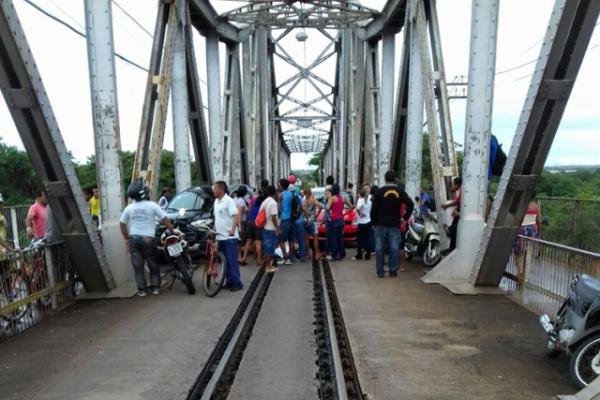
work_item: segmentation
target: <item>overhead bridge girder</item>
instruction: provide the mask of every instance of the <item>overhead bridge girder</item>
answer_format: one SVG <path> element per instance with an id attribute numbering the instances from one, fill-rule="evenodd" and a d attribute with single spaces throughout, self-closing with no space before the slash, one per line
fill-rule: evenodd
<path id="1" fill-rule="evenodd" d="M 36 173 L 42 183 L 55 219 L 61 231 L 70 255 L 71 260 L 88 292 L 99 291 L 108 291 L 115 286 L 112 274 L 108 266 L 91 218 L 68 151 L 65 145 L 31 51 L 11 0 L 0 0 L 0 87 Z"/>

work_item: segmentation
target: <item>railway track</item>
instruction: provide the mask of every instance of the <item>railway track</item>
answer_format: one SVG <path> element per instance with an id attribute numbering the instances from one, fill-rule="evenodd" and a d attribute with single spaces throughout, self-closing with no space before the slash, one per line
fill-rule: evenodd
<path id="1" fill-rule="evenodd" d="M 316 352 L 314 346 L 307 345 L 306 351 L 310 351 L 316 358 L 317 369 L 316 378 L 318 385 L 318 398 L 327 400 L 334 399 L 347 400 L 363 399 L 340 307 L 335 290 L 331 269 L 327 260 L 313 263 L 313 310 L 306 310 L 314 313 Z M 265 274 L 261 268 L 254 278 L 239 306 L 212 352 L 208 360 L 188 394 L 187 400 L 218 400 L 227 399 L 232 387 L 247 345 L 253 333 L 253 329 L 274 276 L 273 274 Z M 278 365 L 273 368 L 285 368 L 285 365 Z M 315 383 L 307 381 L 307 386 Z"/>

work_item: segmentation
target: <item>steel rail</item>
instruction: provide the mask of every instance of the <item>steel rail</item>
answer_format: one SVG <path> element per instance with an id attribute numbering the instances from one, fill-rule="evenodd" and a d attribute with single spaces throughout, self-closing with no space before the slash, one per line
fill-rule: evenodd
<path id="1" fill-rule="evenodd" d="M 227 397 L 229 390 L 222 391 L 223 385 L 231 386 L 226 382 L 229 375 L 235 374 L 239 362 L 252 332 L 252 328 L 258 316 L 264 298 L 268 290 L 273 274 L 266 274 L 262 268 L 257 273 L 235 313 L 215 347 L 208 360 L 186 398 L 190 400 L 199 400 L 211 399 L 216 397 L 223 398 Z M 228 380 L 232 382 L 233 378 Z"/>

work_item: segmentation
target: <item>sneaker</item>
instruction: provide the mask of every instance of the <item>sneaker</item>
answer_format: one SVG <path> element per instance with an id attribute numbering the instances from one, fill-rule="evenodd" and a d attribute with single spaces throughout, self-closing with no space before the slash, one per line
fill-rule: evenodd
<path id="1" fill-rule="evenodd" d="M 353 261 L 359 260 L 362 260 L 362 257 L 355 256 L 353 257 L 352 258 Z"/>
<path id="2" fill-rule="evenodd" d="M 228 289 L 232 292 L 236 292 L 239 291 L 243 289 L 243 286 L 233 286 Z"/>
<path id="3" fill-rule="evenodd" d="M 333 259 L 334 258 L 330 255 L 327 255 L 326 258 L 328 261 L 332 261 Z"/>
<path id="4" fill-rule="evenodd" d="M 388 274 L 390 275 L 389 276 L 393 278 L 398 277 L 398 276 L 397 272 L 392 272 Z"/>
<path id="5" fill-rule="evenodd" d="M 283 264 L 286 265 L 292 265 L 292 261 L 290 259 L 286 259 Z"/>
<path id="6" fill-rule="evenodd" d="M 160 289 L 155 289 L 152 291 L 152 295 L 159 295 L 160 293 Z"/>
<path id="7" fill-rule="evenodd" d="M 144 297 L 148 294 L 144 291 L 141 291 L 141 290 L 137 292 L 137 296 L 142 297 Z"/>

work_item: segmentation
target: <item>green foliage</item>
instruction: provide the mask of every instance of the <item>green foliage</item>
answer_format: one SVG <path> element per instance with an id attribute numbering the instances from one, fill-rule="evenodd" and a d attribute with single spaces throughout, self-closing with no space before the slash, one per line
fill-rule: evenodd
<path id="1" fill-rule="evenodd" d="M 538 183 L 538 196 L 561 197 L 584 199 L 600 199 L 600 166 L 593 168 L 584 168 L 565 171 L 559 171 L 551 173 L 547 171 L 543 172 Z"/>
<path id="2" fill-rule="evenodd" d="M 6 205 L 11 205 L 30 204 L 33 200 L 36 189 L 41 185 L 32 167 L 30 160 L 25 152 L 12 146 L 8 146 L 0 142 L 0 193 L 2 193 Z"/>

